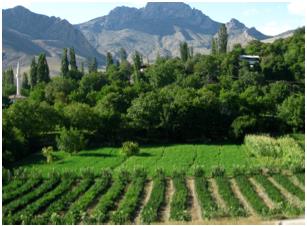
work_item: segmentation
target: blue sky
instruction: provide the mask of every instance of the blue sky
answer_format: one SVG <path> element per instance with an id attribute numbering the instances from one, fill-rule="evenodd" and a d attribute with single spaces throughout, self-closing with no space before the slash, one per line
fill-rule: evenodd
<path id="1" fill-rule="evenodd" d="M 255 27 L 260 31 L 269 35 L 275 35 L 285 31 L 305 25 L 305 18 L 304 14 L 305 10 L 305 5 L 303 0 L 296 0 L 291 2 L 252 2 L 254 3 L 238 2 L 186 2 L 188 4 L 193 8 L 197 8 L 210 17 L 210 18 L 219 22 L 228 22 L 231 18 L 235 18 L 242 22 L 249 27 Z M 84 22 L 94 18 L 108 14 L 114 7 L 123 5 L 127 6 L 140 8 L 145 6 L 147 2 L 139 1 L 111 2 L 95 0 L 68 0 L 38 1 L 40 0 L 5 0 L 2 4 L 2 8 L 10 8 L 18 5 L 22 5 L 34 12 L 44 14 L 50 16 L 57 16 L 67 20 L 73 24 Z"/>

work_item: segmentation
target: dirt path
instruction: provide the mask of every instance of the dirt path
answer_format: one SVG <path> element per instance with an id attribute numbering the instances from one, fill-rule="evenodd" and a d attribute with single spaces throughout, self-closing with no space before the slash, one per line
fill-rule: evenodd
<path id="1" fill-rule="evenodd" d="M 271 209 L 273 209 L 275 207 L 275 203 L 271 200 L 265 191 L 265 188 L 264 190 L 263 186 L 256 182 L 257 181 L 253 178 L 249 178 L 250 181 L 254 187 L 257 193 L 267 206 Z"/>
<path id="2" fill-rule="evenodd" d="M 144 190 L 142 200 L 138 209 L 137 214 L 136 212 L 136 217 L 134 221 L 135 224 L 141 224 L 141 211 L 145 205 L 146 205 L 150 198 L 151 193 L 153 188 L 153 181 L 151 180 L 147 182 L 144 188 Z"/>
<path id="3" fill-rule="evenodd" d="M 305 191 L 304 185 L 301 183 L 295 175 L 290 176 L 289 178 L 293 184 L 300 188 L 302 191 Z"/>
<path id="4" fill-rule="evenodd" d="M 232 189 L 236 196 L 240 201 L 248 212 L 253 216 L 256 216 L 257 215 L 255 211 L 248 202 L 243 195 L 240 190 L 235 180 L 235 179 L 231 178 L 233 179 L 230 180 Z"/>
<path id="5" fill-rule="evenodd" d="M 189 191 L 190 197 L 190 214 L 191 212 L 192 221 L 197 222 L 201 222 L 202 220 L 201 208 L 199 204 L 199 203 L 195 189 L 195 183 L 194 179 L 187 179 L 187 186 Z"/>
<path id="6" fill-rule="evenodd" d="M 212 195 L 217 204 L 220 210 L 221 209 L 226 211 L 227 207 L 225 202 L 220 195 L 218 191 L 218 187 L 216 183 L 215 179 L 211 178 L 213 179 L 208 179 L 211 192 L 212 192 Z"/>
<path id="7" fill-rule="evenodd" d="M 287 200 L 297 207 L 300 207 L 305 204 L 303 203 L 296 197 L 290 193 L 281 185 L 277 182 L 271 177 L 268 177 L 268 179 L 272 182 L 274 186 L 278 188 L 284 197 L 286 197 Z"/>
<path id="8" fill-rule="evenodd" d="M 172 197 L 175 191 L 174 188 L 173 181 L 170 179 L 168 179 L 166 184 L 165 201 L 165 205 L 161 210 L 160 217 L 162 223 L 163 221 L 166 225 L 168 221 L 169 223 L 170 213 L 170 206 Z"/>

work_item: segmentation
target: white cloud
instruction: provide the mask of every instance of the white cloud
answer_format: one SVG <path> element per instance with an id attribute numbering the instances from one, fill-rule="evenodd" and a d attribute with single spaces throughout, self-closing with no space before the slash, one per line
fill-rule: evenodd
<path id="1" fill-rule="evenodd" d="M 288 5 L 288 9 L 289 13 L 296 15 L 304 16 L 305 12 L 305 1 L 301 0 L 293 0 L 295 1 L 291 1 Z"/>
<path id="2" fill-rule="evenodd" d="M 294 28 L 289 25 L 290 24 L 273 21 L 270 21 L 261 26 L 258 26 L 257 29 L 263 33 L 267 35 L 276 35 L 289 30 Z"/>

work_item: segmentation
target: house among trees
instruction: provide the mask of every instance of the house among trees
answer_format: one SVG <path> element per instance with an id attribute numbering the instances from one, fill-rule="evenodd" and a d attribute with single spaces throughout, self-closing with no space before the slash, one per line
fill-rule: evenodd
<path id="1" fill-rule="evenodd" d="M 260 60 L 260 57 L 256 55 L 240 55 L 240 60 L 247 61 L 249 64 L 252 69 L 256 63 L 257 64 L 258 64 Z"/>

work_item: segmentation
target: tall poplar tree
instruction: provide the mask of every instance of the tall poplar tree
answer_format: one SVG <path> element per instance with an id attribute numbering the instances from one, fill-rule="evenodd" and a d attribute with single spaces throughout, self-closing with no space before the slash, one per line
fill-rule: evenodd
<path id="1" fill-rule="evenodd" d="M 226 53 L 227 51 L 227 47 L 228 37 L 227 30 L 225 24 L 222 24 L 219 30 L 218 35 L 218 52 L 221 53 Z"/>
<path id="2" fill-rule="evenodd" d="M 33 57 L 30 68 L 30 75 L 29 82 L 32 89 L 37 83 L 37 64 L 35 58 L 36 57 Z"/>
<path id="3" fill-rule="evenodd" d="M 114 64 L 113 57 L 111 53 L 109 52 L 107 52 L 106 65 L 107 70 L 108 68 L 108 67 Z"/>
<path id="4" fill-rule="evenodd" d="M 189 51 L 188 44 L 186 42 L 182 42 L 181 44 L 180 42 L 180 54 L 182 61 L 186 62 L 189 57 Z"/>
<path id="5" fill-rule="evenodd" d="M 64 48 L 63 51 L 61 65 L 61 70 L 62 76 L 65 76 L 63 77 L 67 76 L 69 70 L 68 65 L 69 67 L 69 64 L 67 56 L 67 48 Z"/>
<path id="6" fill-rule="evenodd" d="M 50 81 L 49 70 L 48 64 L 47 62 L 45 53 L 43 53 L 39 55 L 37 66 L 37 82 L 48 82 Z"/>
<path id="7" fill-rule="evenodd" d="M 127 54 L 126 50 L 122 47 L 120 50 L 120 59 L 121 63 L 127 60 Z"/>
<path id="8" fill-rule="evenodd" d="M 217 40 L 216 42 L 216 38 L 213 37 L 211 41 L 211 54 L 213 55 L 217 54 L 217 43 L 216 44 Z"/>
<path id="9" fill-rule="evenodd" d="M 77 66 L 75 53 L 74 48 L 70 48 L 69 50 L 70 60 L 70 68 L 72 71 L 76 71 L 78 70 Z"/>

